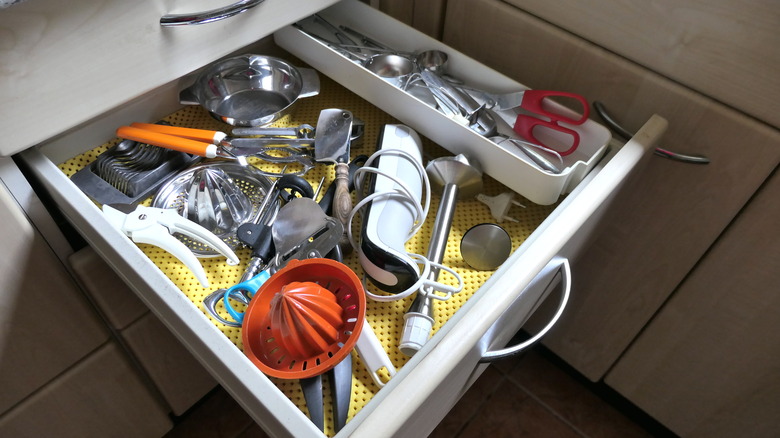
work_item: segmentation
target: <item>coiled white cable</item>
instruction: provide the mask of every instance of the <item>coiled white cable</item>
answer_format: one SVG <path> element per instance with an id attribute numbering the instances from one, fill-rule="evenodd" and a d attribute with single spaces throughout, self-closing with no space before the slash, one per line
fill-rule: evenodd
<path id="1" fill-rule="evenodd" d="M 378 150 L 368 158 L 363 166 L 355 171 L 354 177 L 356 193 L 358 197 L 358 201 L 350 212 L 347 224 L 347 233 L 350 243 L 355 251 L 360 251 L 352 229 L 352 221 L 355 215 L 359 212 L 369 203 L 379 197 L 400 197 L 406 200 L 411 200 L 416 212 L 414 224 L 406 236 L 405 243 L 409 241 L 422 227 L 427 216 L 430 206 L 431 191 L 430 182 L 424 168 L 413 156 L 404 151 L 393 149 Z M 376 301 L 385 302 L 401 300 L 423 288 L 445 295 L 430 294 L 433 299 L 446 300 L 453 294 L 461 291 L 464 285 L 463 280 L 458 273 L 452 269 L 441 264 L 431 262 L 423 255 L 407 252 L 408 256 L 416 262 L 422 269 L 416 282 L 404 291 L 391 295 L 380 295 L 372 293 L 366 287 L 365 292 L 368 297 Z M 413 164 L 423 183 L 424 188 L 423 197 L 424 201 L 422 206 L 417 202 L 407 184 L 396 177 L 371 166 L 380 156 L 389 154 L 397 155 L 407 160 Z M 397 185 L 391 190 L 376 192 L 364 197 L 363 193 L 364 179 L 367 173 L 377 174 L 389 179 Z M 428 279 L 431 268 L 436 268 L 447 272 L 458 281 L 459 286 L 455 287 Z"/>

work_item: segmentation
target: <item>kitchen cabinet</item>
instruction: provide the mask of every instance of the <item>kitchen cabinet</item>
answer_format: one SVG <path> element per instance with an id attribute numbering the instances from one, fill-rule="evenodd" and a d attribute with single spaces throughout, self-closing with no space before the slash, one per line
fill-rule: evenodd
<path id="1" fill-rule="evenodd" d="M 13 154 L 67 130 L 72 130 L 124 104 L 140 98 L 146 93 L 199 68 L 269 34 L 273 30 L 325 7 L 335 1 L 267 1 L 239 15 L 204 26 L 160 27 L 160 17 L 170 13 L 193 13 L 213 9 L 230 3 L 211 0 L 177 1 L 147 0 L 128 2 L 119 0 L 67 2 L 43 1 L 22 2 L 0 12 L 3 66 L 0 70 L 1 95 L 5 103 L 0 110 L 5 136 L 0 148 L 3 155 Z M 105 139 L 112 131 L 94 133 Z M 39 96 L 47 96 L 44 103 Z"/>
<path id="2" fill-rule="evenodd" d="M 77 278 L 104 316 L 109 326 L 115 330 L 119 338 L 132 354 L 167 403 L 173 415 L 181 415 L 217 385 L 216 381 L 176 339 L 147 307 L 91 247 L 87 246 L 70 255 L 68 261 Z"/>
<path id="3" fill-rule="evenodd" d="M 381 1 L 368 2 L 381 11 L 434 38 L 440 38 L 444 22 L 445 12 L 447 4 L 447 0 L 434 0 L 426 1 L 404 0 L 399 1 L 387 0 L 379 0 Z"/>
<path id="4" fill-rule="evenodd" d="M 777 165 L 780 160 L 780 135 L 777 130 L 663 78 L 652 70 L 642 68 L 591 43 L 539 20 L 525 11 L 501 2 L 485 0 L 474 2 L 448 1 L 444 41 L 507 74 L 528 77 L 533 88 L 565 89 L 605 103 L 615 117 L 631 128 L 634 120 L 651 111 L 659 111 L 674 121 L 664 144 L 669 149 L 707 155 L 713 162 L 703 167 L 655 158 L 633 178 L 597 231 L 587 254 L 574 268 L 578 275 L 572 306 L 579 311 L 569 313 L 546 341 L 546 345 L 592 380 L 600 379 Z M 514 48 L 512 57 L 503 48 L 508 45 Z M 480 38 L 468 37 L 479 32 Z"/>
<path id="5" fill-rule="evenodd" d="M 107 343 L 90 355 L 0 417 L 0 432 L 4 436 L 46 436 L 79 437 L 87 436 L 152 437 L 160 436 L 170 429 L 172 425 L 166 411 L 155 397 L 147 388 L 119 347 L 113 343 Z"/>
<path id="6" fill-rule="evenodd" d="M 777 408 L 780 394 L 772 378 L 762 379 L 762 390 L 744 398 L 768 370 L 777 370 L 777 362 L 766 355 L 778 349 L 777 339 L 764 333 L 774 325 L 761 319 L 762 310 L 752 308 L 765 301 L 760 292 L 779 290 L 780 282 L 772 269 L 772 219 L 755 220 L 762 213 L 771 216 L 769 187 L 756 194 L 780 164 L 780 133 L 773 104 L 778 88 L 777 11 L 764 2 L 750 2 L 732 10 L 729 3 L 718 9 L 693 2 L 620 2 L 607 4 L 549 3 L 536 1 L 448 0 L 442 41 L 511 77 L 522 77 L 531 88 L 568 90 L 605 103 L 612 116 L 630 129 L 654 111 L 672 121 L 662 146 L 672 150 L 705 155 L 712 160 L 709 165 L 693 165 L 652 157 L 629 181 L 597 227 L 585 251 L 572 265 L 575 279 L 570 308 L 542 343 L 589 379 L 607 382 L 678 433 L 705 436 L 717 429 L 722 435 L 750 433 L 761 436 L 770 425 L 765 408 Z M 727 247 L 749 253 L 750 234 L 767 237 L 762 258 L 721 256 Z M 734 346 L 713 333 L 732 339 L 737 333 L 762 342 L 739 342 L 723 363 L 713 359 L 725 354 L 721 346 Z M 731 229 L 739 223 L 752 223 L 753 233 L 735 231 Z M 541 327 L 544 311 L 533 316 L 527 327 Z M 711 427 L 692 421 L 682 423 L 690 418 L 712 419 Z M 756 369 L 740 360 L 760 356 Z M 718 290 L 739 302 L 717 301 Z M 715 371 L 729 369 L 746 371 L 725 376 Z M 728 292 L 714 285 L 720 283 L 734 286 Z M 674 328 L 661 329 L 665 322 L 675 321 Z M 751 273 L 750 283 L 744 283 L 744 273 Z"/>
<path id="7" fill-rule="evenodd" d="M 46 242 L 23 213 L 6 187 L 0 184 L 0 197 L 3 207 L 0 211 L 0 219 L 4 225 L 0 231 L 1 244 L 14 256 L 4 258 L 0 267 L 4 281 L 2 308 L 3 345 L 1 362 L 3 391 L 0 395 L 0 412 L 4 412 L 107 341 L 109 334 L 71 279 L 63 266 L 47 246 Z"/>
<path id="8" fill-rule="evenodd" d="M 773 436 L 780 426 L 776 413 L 780 407 L 780 333 L 777 320 L 780 304 L 778 293 L 780 282 L 780 237 L 771 231 L 780 221 L 780 174 L 774 174 L 712 247 L 604 379 L 608 384 L 681 436 L 753 436 Z"/>
<path id="9" fill-rule="evenodd" d="M 55 112 L 67 107 L 61 120 L 36 132 L 27 117 L 1 118 L 2 128 L 18 127 L 19 135 L 8 140 L 4 154 L 18 153 L 16 159 L 64 217 L 191 354 L 210 372 L 265 430 L 280 436 L 322 436 L 293 399 L 253 365 L 232 340 L 201 309 L 200 303 L 182 292 L 196 282 L 179 278 L 152 262 L 148 248 L 137 245 L 109 224 L 99 207 L 68 179 L 64 167 L 114 138 L 115 127 L 137 121 L 154 121 L 181 110 L 177 94 L 184 76 L 230 53 L 268 49 L 267 35 L 295 31 L 284 25 L 324 8 L 323 13 L 357 22 L 384 20 L 383 25 L 362 31 L 392 30 L 384 37 L 399 36 L 417 45 L 435 43 L 356 2 L 284 2 L 269 0 L 232 20 L 199 27 L 160 30 L 157 26 L 158 12 L 164 12 L 159 4 L 150 0 L 130 6 L 120 2 L 100 2 L 97 10 L 88 9 L 95 17 L 133 16 L 114 32 L 105 33 L 104 21 L 78 21 L 73 13 L 60 19 L 47 8 L 47 0 L 19 4 L 0 15 L 0 29 L 14 33 L 20 43 L 3 53 L 4 59 L 18 59 L 24 47 L 35 48 L 20 65 L 35 71 L 50 49 L 43 41 L 63 50 L 71 47 L 77 56 L 63 60 L 63 81 L 72 80 L 77 86 L 53 90 L 54 98 L 46 101 Z M 548 275 L 568 277 L 568 260 L 585 251 L 589 232 L 595 228 L 619 190 L 659 140 L 667 126 L 665 119 L 648 113 L 646 123 L 628 143 L 610 142 L 608 153 L 572 191 L 546 210 L 537 227 L 522 236 L 509 260 L 473 291 L 473 295 L 441 325 L 422 350 L 407 361 L 381 390 L 362 380 L 357 382 L 375 393 L 353 417 L 339 435 L 374 436 L 426 435 L 482 371 L 481 355 L 509 340 L 550 291 Z M 117 71 L 111 82 L 82 80 L 82 76 L 115 64 L 119 56 L 94 46 L 80 47 L 79 40 L 106 37 L 102 44 L 114 44 L 139 57 L 141 73 L 130 70 Z M 469 75 L 500 79 L 505 85 L 514 82 L 453 51 L 453 72 L 460 68 Z M 388 86 L 376 77 L 332 77 L 333 81 L 349 85 L 350 81 L 374 80 L 360 85 L 379 90 L 363 107 L 381 106 Z M 61 43 L 45 29 L 73 29 L 76 22 L 89 24 Z M 13 19 L 51 20 L 53 25 L 30 29 L 17 26 Z M 135 316 L 117 315 L 124 334 L 149 316 L 131 322 Z M 29 92 L 36 84 L 12 69 L 9 79 L 26 79 L 16 86 Z M 401 113 L 396 118 L 416 129 L 423 130 L 430 119 L 405 119 Z M 211 271 L 219 282 L 240 272 L 238 267 Z M 19 102 L 20 91 L 3 87 L 0 96 Z M 42 107 L 47 93 L 29 93 L 34 108 Z M 89 94 L 94 101 L 68 106 L 75 94 Z M 338 55 L 323 52 L 322 59 L 312 59 L 328 66 Z M 356 99 L 347 93 L 329 88 L 327 95 Z M 144 38 L 136 45 L 129 36 L 144 31 Z M 93 3 L 78 1 L 72 9 L 90 8 Z M 86 61 L 88 69 L 77 73 L 74 65 Z M 17 108 L 24 116 L 32 114 L 31 106 Z M 459 140 L 443 148 L 468 147 Z M 102 53 L 93 67 L 89 54 Z M 444 149 L 431 145 L 440 155 Z M 464 128 L 453 124 L 452 131 Z"/>
<path id="10" fill-rule="evenodd" d="M 0 204 L 0 218 L 4 226 L 0 229 L 0 241 L 7 252 L 0 267 L 3 281 L 0 321 L 2 328 L 2 349 L 0 357 L 0 436 L 88 436 L 99 432 L 111 436 L 159 436 L 173 427 L 167 411 L 122 350 L 111 338 L 110 333 L 49 243 L 37 229 L 45 224 L 32 221 L 15 196 L 30 199 L 18 185 L 19 177 L 10 159 L 4 157 L 0 162 Z M 13 194 L 7 185 L 14 180 Z"/>

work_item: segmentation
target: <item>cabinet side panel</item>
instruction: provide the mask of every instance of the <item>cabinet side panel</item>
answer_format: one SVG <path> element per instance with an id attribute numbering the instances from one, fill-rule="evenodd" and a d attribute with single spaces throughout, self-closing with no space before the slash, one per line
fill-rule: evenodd
<path id="1" fill-rule="evenodd" d="M 406 24 L 411 26 L 428 35 L 435 38 L 440 39 L 443 25 L 444 16 L 444 12 L 446 5 L 446 0 L 385 0 L 379 2 L 379 10 Z"/>
<path id="2" fill-rule="evenodd" d="M 7 413 L 0 417 L 0 436 L 11 437 L 31 436 L 42 437 L 144 437 L 153 438 L 160 437 L 172 427 L 172 423 L 166 412 L 145 386 L 118 347 L 108 343 L 31 397 Z"/>
<path id="3" fill-rule="evenodd" d="M 446 43 L 533 88 L 571 91 L 582 94 L 590 101 L 604 101 L 611 114 L 630 130 L 635 130 L 655 112 L 671 121 L 661 146 L 669 149 L 706 155 L 713 161 L 708 165 L 691 165 L 654 157 L 628 183 L 595 231 L 593 244 L 573 265 L 575 281 L 571 307 L 544 342 L 552 350 L 592 380 L 599 380 L 780 161 L 780 132 L 557 28 L 504 3 L 493 0 L 449 0 L 444 37 Z"/>
<path id="4" fill-rule="evenodd" d="M 103 343 L 108 337 L 108 333 L 62 264 L 13 199 L 4 185 L 0 183 L 0 244 L 5 252 L 0 262 L 0 276 L 2 280 L 0 309 L 0 413 L 31 393 Z"/>
<path id="5" fill-rule="evenodd" d="M 640 0 L 624 0 L 605 2 L 522 0 L 505 0 L 506 2 L 580 36 L 639 64 L 766 122 L 780 129 L 780 114 L 775 110 L 780 92 L 780 75 L 776 74 L 780 66 L 780 33 L 777 29 L 780 22 L 780 9 L 776 0 L 753 0 L 738 2 L 727 0 L 708 1 L 684 0 L 658 0 L 650 3 Z"/>
<path id="6" fill-rule="evenodd" d="M 606 378 L 606 382 L 682 436 L 774 436 L 780 428 L 777 412 L 780 408 L 780 333 L 777 316 L 780 312 L 780 236 L 775 229 L 780 220 L 780 174 L 776 174 L 747 207 L 664 307 Z"/>

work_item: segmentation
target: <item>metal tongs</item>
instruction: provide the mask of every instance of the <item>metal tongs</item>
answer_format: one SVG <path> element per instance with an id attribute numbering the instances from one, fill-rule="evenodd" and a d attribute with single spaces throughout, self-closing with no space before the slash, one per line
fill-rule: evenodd
<path id="1" fill-rule="evenodd" d="M 242 157 L 255 157 L 271 163 L 296 163 L 301 165 L 303 170 L 293 174 L 302 175 L 315 166 L 315 161 L 313 156 L 316 131 L 314 127 L 305 124 L 295 127 L 259 127 L 235 128 L 232 136 L 220 131 L 142 123 L 132 123 L 131 125 L 118 128 L 116 132 L 118 137 L 209 158 L 238 159 Z M 353 127 L 350 137 L 351 141 L 360 143 L 364 130 L 364 122 L 357 120 Z"/>
<path id="2" fill-rule="evenodd" d="M 212 247 L 227 258 L 227 263 L 231 265 L 237 265 L 239 260 L 236 254 L 218 237 L 200 225 L 179 215 L 175 209 L 166 209 L 128 204 L 105 204 L 102 209 L 107 220 L 116 228 L 122 232 L 134 242 L 155 245 L 170 253 L 186 265 L 193 273 L 203 287 L 210 287 L 205 271 L 196 257 L 186 245 L 173 236 L 173 233 L 179 233 L 199 242 Z"/>
<path id="3" fill-rule="evenodd" d="M 219 131 L 143 123 L 132 123 L 131 125 L 118 128 L 116 132 L 118 137 L 137 141 L 208 158 L 221 158 L 234 159 L 252 156 L 274 163 L 300 163 L 304 168 L 303 174 L 315 165 L 311 152 L 314 142 L 314 128 L 308 125 L 291 128 L 254 128 L 256 137 L 230 137 L 226 133 Z"/>

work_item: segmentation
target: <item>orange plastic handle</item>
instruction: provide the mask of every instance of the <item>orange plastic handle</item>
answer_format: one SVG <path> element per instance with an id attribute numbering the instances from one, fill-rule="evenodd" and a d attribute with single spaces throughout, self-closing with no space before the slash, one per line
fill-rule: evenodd
<path id="1" fill-rule="evenodd" d="M 121 138 L 132 140 L 174 150 L 196 155 L 212 158 L 217 155 L 217 146 L 213 144 L 161 133 L 130 126 L 122 126 L 116 130 L 116 135 Z"/>
<path id="2" fill-rule="evenodd" d="M 164 125 L 144 123 L 137 123 L 137 122 L 130 125 L 132 127 L 138 128 L 159 133 L 187 138 L 194 140 L 207 142 L 216 144 L 228 136 L 224 132 L 211 130 L 199 129 Z"/>

